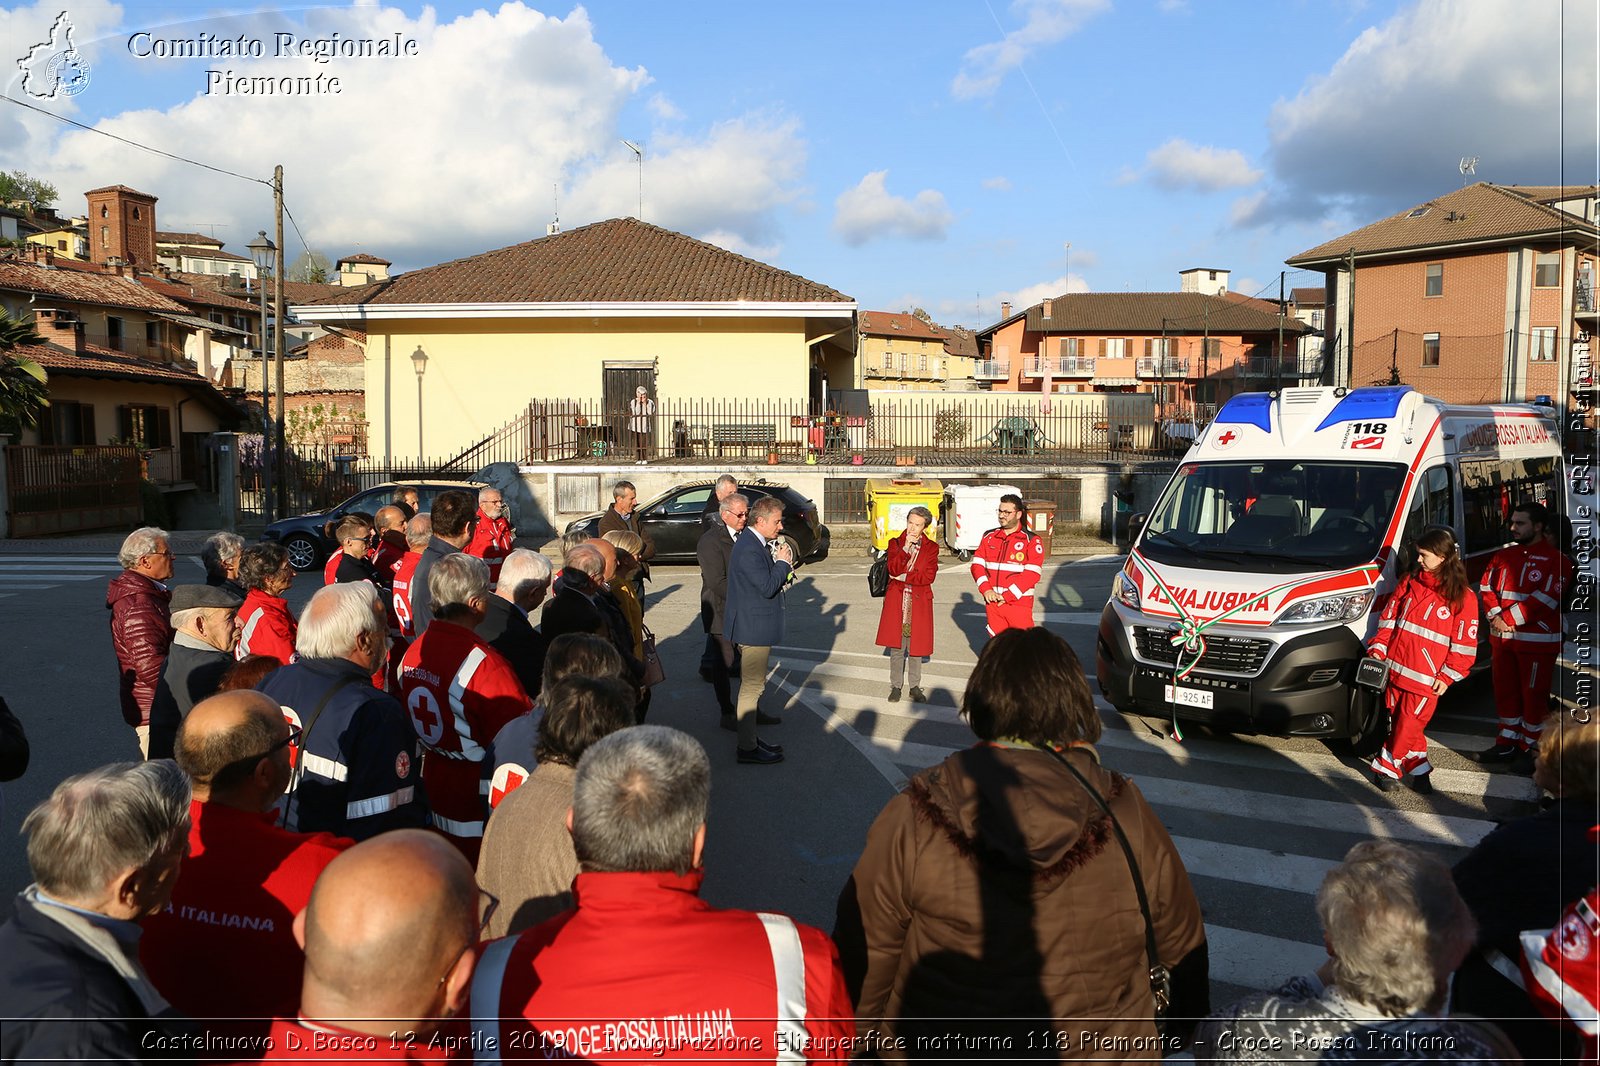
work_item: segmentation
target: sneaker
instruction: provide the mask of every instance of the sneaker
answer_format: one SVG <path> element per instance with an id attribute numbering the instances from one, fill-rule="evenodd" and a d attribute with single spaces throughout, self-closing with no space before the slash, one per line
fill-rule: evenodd
<path id="1" fill-rule="evenodd" d="M 732 732 L 737 732 L 737 716 L 734 714 L 722 714 L 720 718 L 720 728 Z"/>
<path id="2" fill-rule="evenodd" d="M 757 711 L 757 725 L 775 726 L 783 724 L 780 716 Z"/>
<path id="3" fill-rule="evenodd" d="M 737 762 L 741 764 L 770 765 L 782 762 L 784 758 L 783 754 L 760 745 L 759 740 L 757 747 L 752 749 L 737 748 Z"/>
<path id="4" fill-rule="evenodd" d="M 914 686 L 910 689 L 909 698 L 912 703 L 924 703 L 928 702 L 926 694 L 922 688 Z"/>
<path id="5" fill-rule="evenodd" d="M 1397 786 L 1398 782 L 1396 779 L 1377 771 L 1373 771 L 1373 780 L 1376 787 L 1382 792 L 1386 793 L 1391 791 Z"/>
<path id="6" fill-rule="evenodd" d="M 891 687 L 888 697 L 888 702 L 899 702 L 901 698 L 901 688 L 897 687 Z"/>
<path id="7" fill-rule="evenodd" d="M 1405 780 L 1408 786 L 1415 792 L 1422 795 L 1428 795 L 1434 793 L 1434 787 L 1431 781 L 1431 771 L 1426 773 L 1408 775 Z"/>
<path id="8" fill-rule="evenodd" d="M 782 755 L 784 750 L 781 744 L 771 744 L 763 740 L 758 739 L 757 744 L 758 748 L 766 751 Z"/>
<path id="9" fill-rule="evenodd" d="M 1470 757 L 1477 763 L 1487 765 L 1509 763 L 1516 759 L 1519 753 L 1517 747 L 1497 745 L 1490 748 L 1473 753 Z"/>

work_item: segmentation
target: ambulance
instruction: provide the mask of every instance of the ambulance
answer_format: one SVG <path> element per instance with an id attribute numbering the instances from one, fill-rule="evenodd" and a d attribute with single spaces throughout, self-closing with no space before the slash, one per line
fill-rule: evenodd
<path id="1" fill-rule="evenodd" d="M 1100 619 L 1096 652 L 1098 683 L 1107 700 L 1120 711 L 1170 718 L 1179 737 L 1183 720 L 1241 733 L 1350 738 L 1365 744 L 1380 725 L 1376 698 L 1351 683 L 1385 596 L 1414 554 L 1413 540 L 1430 525 L 1452 528 L 1475 586 L 1492 555 L 1510 541 L 1507 523 L 1513 504 L 1536 501 L 1565 517 L 1565 471 L 1554 410 L 1534 405 L 1455 406 L 1402 387 L 1294 388 L 1233 396 L 1191 447 L 1148 514 L 1133 516 L 1134 542 Z"/>

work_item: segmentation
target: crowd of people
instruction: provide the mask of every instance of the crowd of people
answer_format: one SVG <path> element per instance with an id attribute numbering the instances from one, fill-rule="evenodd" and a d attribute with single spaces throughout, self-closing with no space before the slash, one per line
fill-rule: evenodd
<path id="1" fill-rule="evenodd" d="M 168 535 L 147 527 L 128 536 L 109 596 L 122 711 L 148 757 L 67 778 L 23 822 L 33 882 L 0 929 L 0 1060 L 515 1059 L 802 1061 L 933 1058 L 1151 1060 L 1187 1048 L 1199 1061 L 1502 1061 L 1594 1054 L 1593 1036 L 1534 1017 L 1529 987 L 1593 993 L 1560 969 L 1525 970 L 1525 935 L 1566 923 L 1600 876 L 1589 834 L 1600 802 L 1600 720 L 1538 714 L 1533 773 L 1555 804 L 1494 832 L 1452 870 L 1414 845 L 1359 843 L 1326 878 L 1315 900 L 1329 955 L 1320 970 L 1212 1013 L 1206 925 L 1179 851 L 1135 782 L 1100 761 L 1101 722 L 1082 665 L 1066 641 L 1031 621 L 1042 556 L 1019 499 L 1007 496 L 972 566 L 991 632 L 959 703 L 975 743 L 913 777 L 868 829 L 829 934 L 774 912 L 711 907 L 702 897 L 713 759 L 694 737 L 645 721 L 653 672 L 642 582 L 654 548 L 638 520 L 634 485 L 618 482 L 598 539 L 572 536 L 558 570 L 541 554 L 516 547 L 500 491 L 443 492 L 422 515 L 408 499 L 339 522 L 327 580 L 296 618 L 283 597 L 295 576 L 281 547 L 218 533 L 202 550 L 208 584 L 174 585 Z M 776 497 L 749 498 L 726 476 L 699 545 L 705 676 L 741 765 L 776 765 L 785 755 L 758 732 L 782 720 L 761 709 L 771 649 L 784 640 L 784 597 L 797 565 Z M 926 702 L 918 667 L 932 651 L 933 517 L 919 507 L 890 546 L 877 642 L 890 653 L 889 699 Z M 1387 605 L 1373 651 L 1410 664 L 1407 640 L 1439 640 L 1409 619 L 1449 612 L 1447 642 L 1465 643 L 1467 589 L 1453 542 L 1423 538 L 1418 567 Z M 1440 672 L 1394 695 L 1396 728 L 1374 771 L 1426 779 L 1425 724 Z M 1528 598 L 1504 583 L 1493 586 L 1509 629 L 1539 622 Z M 21 771 L 9 727 L 0 777 Z M 1509 741 L 1530 739 L 1524 701 Z"/>

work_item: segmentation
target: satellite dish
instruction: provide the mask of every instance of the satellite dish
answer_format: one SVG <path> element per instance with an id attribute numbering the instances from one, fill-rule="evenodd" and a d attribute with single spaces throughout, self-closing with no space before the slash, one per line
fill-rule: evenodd
<path id="1" fill-rule="evenodd" d="M 1476 167 L 1479 161 L 1479 157 L 1463 157 L 1460 161 L 1458 167 L 1460 173 L 1463 177 L 1475 174 Z"/>

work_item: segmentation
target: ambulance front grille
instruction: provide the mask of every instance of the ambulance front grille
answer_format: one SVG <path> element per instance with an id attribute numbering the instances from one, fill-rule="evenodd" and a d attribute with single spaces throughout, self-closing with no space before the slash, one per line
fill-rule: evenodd
<path id="1" fill-rule="evenodd" d="M 1206 634 L 1206 651 L 1197 667 L 1201 670 L 1212 670 L 1253 675 L 1261 670 L 1272 647 L 1271 641 L 1214 634 Z M 1148 661 L 1172 664 L 1176 663 L 1179 649 L 1170 643 L 1170 635 L 1165 629 L 1135 625 L 1134 630 L 1137 651 L 1140 657 Z M 1188 665 L 1190 657 L 1187 653 L 1183 656 L 1184 665 Z"/>

